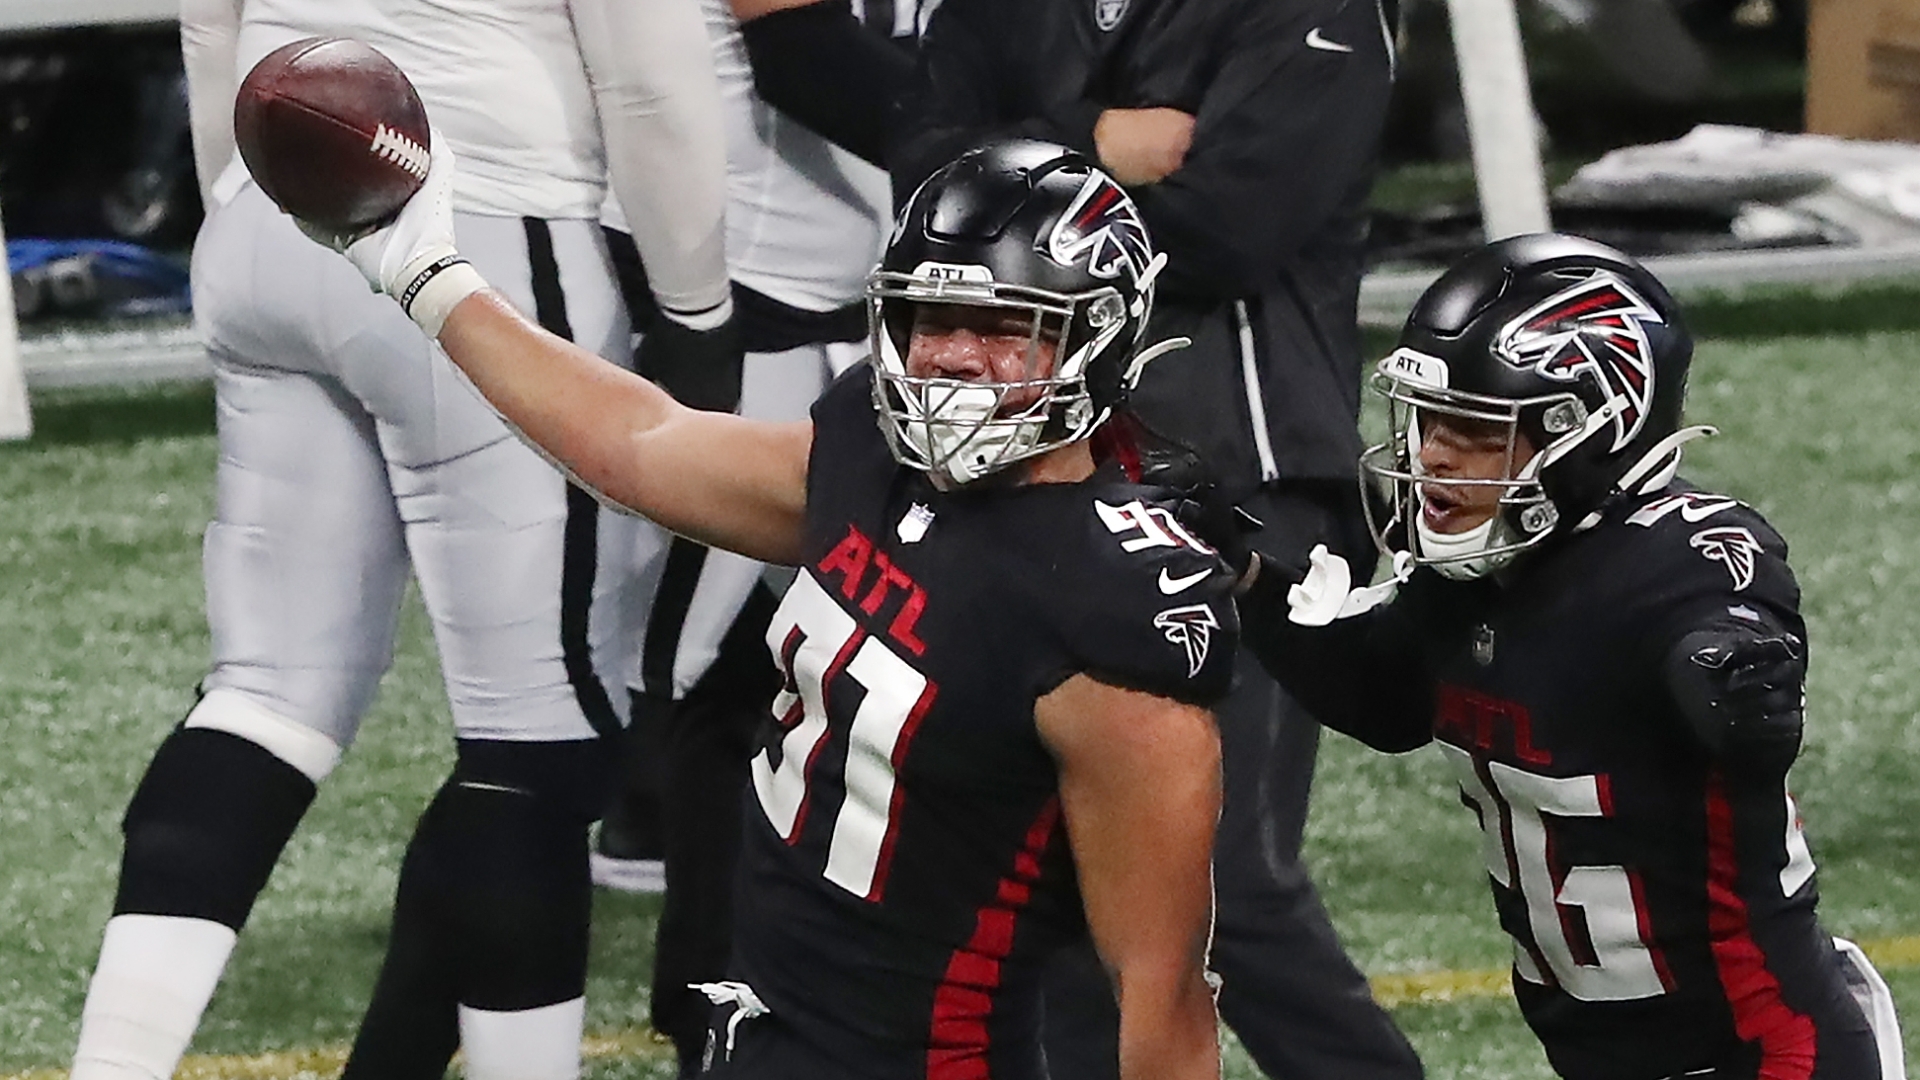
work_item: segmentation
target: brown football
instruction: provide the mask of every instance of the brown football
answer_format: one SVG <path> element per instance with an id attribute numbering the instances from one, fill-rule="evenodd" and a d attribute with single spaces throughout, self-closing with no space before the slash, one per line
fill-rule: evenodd
<path id="1" fill-rule="evenodd" d="M 403 72 L 382 54 L 362 42 L 343 38 L 308 38 L 285 45 L 258 61 L 240 86 L 235 107 L 235 139 L 245 164 L 260 187 L 284 211 L 302 220 L 342 232 L 359 231 L 395 215 L 422 183 L 429 167 L 430 133 L 425 107 Z"/>

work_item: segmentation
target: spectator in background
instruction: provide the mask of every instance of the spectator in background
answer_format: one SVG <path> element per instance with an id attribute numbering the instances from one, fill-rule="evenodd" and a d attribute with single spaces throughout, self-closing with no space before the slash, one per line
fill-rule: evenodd
<path id="1" fill-rule="evenodd" d="M 231 120 L 239 77 L 272 49 L 310 35 L 352 35 L 387 53 L 415 82 L 445 142 L 467 163 L 451 197 L 462 247 L 513 302 L 554 332 L 624 365 L 631 344 L 597 219 L 610 177 L 632 212 L 661 306 L 695 329 L 723 323 L 731 310 L 723 255 L 719 104 L 698 18 L 690 5 L 544 0 L 511 6 L 417 0 L 191 0 L 181 10 L 198 166 L 212 209 L 194 250 L 195 309 L 213 361 L 220 444 L 217 515 L 207 532 L 205 571 L 214 660 L 192 712 L 162 742 L 128 809 L 119 889 L 86 1000 L 72 1075 L 80 1080 L 171 1077 L 282 848 L 354 735 L 391 657 L 399 604 L 411 568 L 435 628 L 458 742 L 455 769 L 420 819 L 401 868 L 386 962 L 344 1075 L 388 1080 L 442 1076 L 457 1046 L 474 1080 L 564 1080 L 578 1076 L 590 907 L 587 828 L 604 803 L 607 739 L 623 721 L 607 688 L 623 649 L 617 602 L 631 519 L 607 513 L 518 441 L 408 321 L 341 260 L 310 243 L 252 182 L 235 156 Z"/>
<path id="2" fill-rule="evenodd" d="M 649 614 L 631 672 L 632 735 L 594 857 L 596 882 L 635 891 L 655 891 L 669 882 L 658 928 L 650 1007 L 652 1027 L 675 1042 L 682 1076 L 698 1074 L 707 1033 L 708 1001 L 689 984 L 723 981 L 731 943 L 733 886 L 752 739 L 766 719 L 779 681 L 764 639 L 776 603 L 760 562 L 708 547 L 641 520 L 635 534 L 636 604 Z M 800 421 L 833 376 L 859 362 L 867 352 L 866 278 L 883 248 L 890 213 L 887 175 L 768 107 L 755 93 L 739 28 L 725 0 L 701 0 L 724 106 L 727 155 L 727 254 L 743 359 L 716 354 L 696 368 L 655 364 L 650 353 L 661 336 L 686 333 L 654 317 L 643 261 L 625 231 L 617 203 L 608 207 L 609 244 L 636 327 L 645 327 L 636 367 L 684 403 L 734 411 L 754 420 Z M 889 25 L 912 37 L 912 17 Z M 699 351 L 677 347 L 669 358 Z"/>
<path id="3" fill-rule="evenodd" d="M 1316 542 L 1372 565 L 1355 476 L 1360 349 L 1356 312 L 1367 199 L 1393 71 L 1391 0 L 944 0 L 929 21 L 916 71 L 851 34 L 849 8 L 836 0 L 735 0 L 762 96 L 827 136 L 890 168 L 897 199 L 955 153 L 993 137 L 1020 135 L 1057 140 L 1095 157 L 1129 188 L 1157 245 L 1169 255 L 1150 339 L 1182 335 L 1194 341 L 1178 364 L 1150 365 L 1134 398 L 1137 416 L 1164 441 L 1161 476 L 1217 485 L 1266 523 L 1252 542 L 1274 557 L 1300 563 Z M 1219 907 L 1212 966 L 1222 976 L 1221 1013 L 1262 1068 L 1276 1077 L 1418 1077 L 1419 1063 L 1342 951 L 1298 857 L 1319 726 L 1244 658 L 1238 690 L 1219 709 L 1228 775 L 1216 864 Z M 1079 972 L 1062 971 L 1050 1003 L 1048 1047 L 1056 1075 L 1076 1078 L 1115 1074 L 1112 1008 L 1098 969 L 1083 952 Z"/>

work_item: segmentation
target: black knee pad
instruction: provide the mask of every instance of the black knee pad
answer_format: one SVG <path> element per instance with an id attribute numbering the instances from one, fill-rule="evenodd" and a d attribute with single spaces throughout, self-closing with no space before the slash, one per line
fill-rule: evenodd
<path id="1" fill-rule="evenodd" d="M 494 740 L 462 739 L 457 745 L 457 759 L 452 782 L 468 782 L 523 791 L 562 815 L 578 818 L 584 825 L 600 817 L 610 791 L 618 747 L 599 739 L 552 742 L 517 742 Z"/>
<path id="2" fill-rule="evenodd" d="M 422 820 L 416 844 L 419 887 L 433 892 L 444 916 L 442 937 L 461 1003 L 478 1008 L 506 1011 L 540 1007 L 575 998 L 584 992 L 591 899 L 587 828 L 604 803 L 609 766 L 603 749 L 595 742 L 543 744 L 462 741 L 458 766 Z"/>
<path id="3" fill-rule="evenodd" d="M 240 931 L 291 834 L 316 795 L 316 786 L 307 776 L 253 742 L 220 730 L 177 727 L 159 747 L 127 810 L 122 825 L 125 847 L 114 913 L 163 915 L 207 919 Z"/>

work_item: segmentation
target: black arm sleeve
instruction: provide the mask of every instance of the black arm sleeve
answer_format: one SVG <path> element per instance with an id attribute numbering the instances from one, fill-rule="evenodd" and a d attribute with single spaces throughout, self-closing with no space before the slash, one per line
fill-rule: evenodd
<path id="1" fill-rule="evenodd" d="M 1287 589 L 1296 582 L 1268 561 L 1252 589 L 1239 600 L 1242 639 L 1268 671 L 1307 711 L 1324 725 L 1388 753 L 1413 750 L 1431 741 L 1435 682 L 1427 672 L 1412 623 L 1392 604 L 1319 627 L 1305 627 L 1288 621 Z"/>
<path id="2" fill-rule="evenodd" d="M 763 100 L 836 145 L 876 165 L 884 165 L 888 116 L 913 75 L 913 63 L 905 54 L 859 24 L 852 14 L 849 0 L 824 0 L 818 3 L 776 11 L 740 26 L 753 71 L 755 90 Z"/>
<path id="3" fill-rule="evenodd" d="M 1170 256 L 1162 283 L 1169 291 L 1221 300 L 1261 293 L 1280 268 L 1326 228 L 1330 219 L 1365 197 L 1392 83 L 1389 47 L 1375 0 L 1346 0 L 1330 18 L 1323 4 L 1248 4 L 1228 58 L 1207 88 L 1198 110 L 1192 145 L 1181 168 L 1158 183 L 1130 190 L 1157 245 Z M 1307 46 L 1310 31 L 1315 40 L 1348 47 L 1349 53 Z"/>

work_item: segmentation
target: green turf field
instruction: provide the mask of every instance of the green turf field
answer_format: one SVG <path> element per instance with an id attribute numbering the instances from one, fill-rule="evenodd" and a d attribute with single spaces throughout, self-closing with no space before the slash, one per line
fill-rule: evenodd
<path id="1" fill-rule="evenodd" d="M 0 450 L 0 683 L 0 1076 L 60 1067 L 70 1051 L 86 979 L 116 878 L 118 816 L 153 747 L 189 706 L 207 651 L 198 572 L 198 535 L 210 511 L 214 444 L 208 391 L 192 389 L 42 399 L 34 442 Z M 1768 297 L 1702 307 L 1691 416 L 1725 432 L 1689 454 L 1691 476 L 1758 504 L 1792 541 L 1814 642 L 1808 745 L 1794 780 L 1821 869 L 1828 927 L 1885 945 L 1889 977 L 1909 1018 L 1908 1057 L 1920 1063 L 1920 679 L 1912 662 L 1920 650 L 1920 435 L 1920 291 L 1868 292 L 1830 304 Z M 328 1076 L 363 1004 L 382 946 L 385 910 L 405 833 L 451 759 L 444 704 L 423 619 L 410 605 L 399 658 L 358 745 L 324 790 L 263 898 L 194 1047 L 193 1076 Z M 1328 903 L 1358 960 L 1394 997 L 1426 993 L 1394 1010 L 1438 1078 L 1545 1078 L 1545 1065 L 1507 998 L 1477 990 L 1508 954 L 1491 921 L 1473 825 L 1431 757 L 1385 758 L 1333 737 L 1324 753 L 1308 847 Z M 591 1019 L 593 1078 L 668 1077 L 667 1056 L 639 1033 L 654 902 L 603 896 L 598 913 Z M 1229 1077 L 1257 1077 L 1242 1055 L 1230 1055 Z M 1798 326 L 1816 336 L 1775 336 Z"/>

